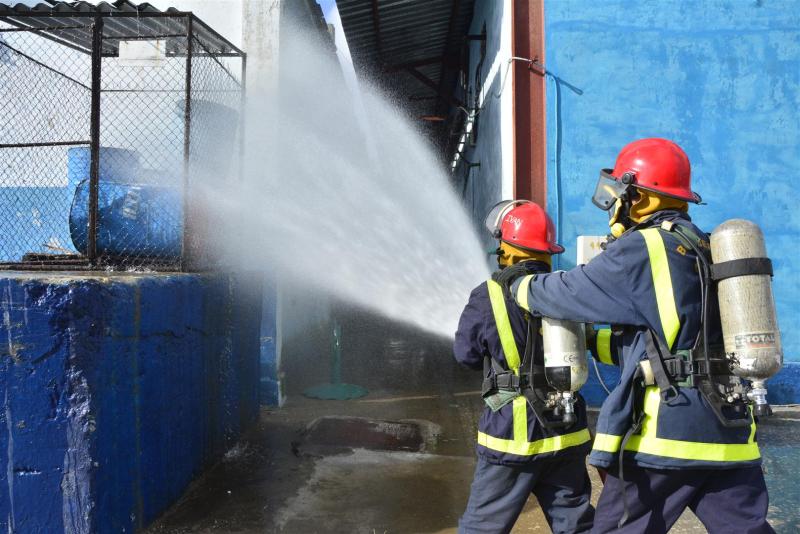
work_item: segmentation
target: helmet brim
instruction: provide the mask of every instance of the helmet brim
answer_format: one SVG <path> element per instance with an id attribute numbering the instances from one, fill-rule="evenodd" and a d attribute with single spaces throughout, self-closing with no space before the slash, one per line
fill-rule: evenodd
<path id="1" fill-rule="evenodd" d="M 514 247 L 524 250 L 532 252 L 544 253 L 551 254 L 559 254 L 564 253 L 565 249 L 562 245 L 558 244 L 553 244 L 547 249 L 541 249 L 524 246 L 513 242 L 502 239 L 500 241 L 504 242 Z"/>
<path id="2" fill-rule="evenodd" d="M 604 210 L 610 209 L 613 205 L 607 202 L 607 197 L 618 196 L 626 186 L 622 182 L 621 178 L 613 175 L 611 169 L 602 169 L 600 173 L 600 177 L 594 194 L 592 198 L 593 203 L 598 207 Z M 662 189 L 657 189 L 641 185 L 634 180 L 630 184 L 631 187 L 648 191 L 671 198 L 697 204 L 702 203 L 702 197 L 694 191 L 690 191 L 691 196 L 688 196 Z M 601 191 L 604 195 L 600 195 Z M 620 185 L 612 183 L 615 182 Z"/>
<path id="3" fill-rule="evenodd" d="M 699 204 L 702 202 L 702 197 L 697 193 L 693 191 L 691 193 L 691 197 L 687 197 L 683 195 L 675 194 L 667 192 L 663 190 L 657 190 L 653 188 L 637 185 L 639 184 L 631 184 L 636 188 L 648 191 L 667 197 L 692 203 Z"/>

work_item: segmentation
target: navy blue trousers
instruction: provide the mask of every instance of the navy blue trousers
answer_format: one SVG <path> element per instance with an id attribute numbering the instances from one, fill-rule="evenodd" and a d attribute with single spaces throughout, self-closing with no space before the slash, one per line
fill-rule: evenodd
<path id="1" fill-rule="evenodd" d="M 623 514 L 622 483 L 616 473 L 609 472 L 599 499 L 592 534 L 600 534 L 609 532 L 658 534 L 668 532 L 686 508 L 690 508 L 711 534 L 770 534 L 775 532 L 766 521 L 768 505 L 768 495 L 761 467 L 720 470 L 705 469 L 665 470 L 643 468 L 633 465 L 626 465 L 624 469 L 625 492 L 630 517 L 620 530 L 617 526 Z"/>
<path id="2" fill-rule="evenodd" d="M 584 455 L 573 455 L 564 457 L 538 460 L 524 466 L 508 466 L 491 464 L 479 456 L 466 510 L 459 522 L 459 534 L 485 533 L 498 534 L 510 532 L 530 495 L 535 495 L 553 532 L 558 533 L 573 533 L 588 532 L 591 527 L 594 511 L 590 503 L 591 485 L 586 469 Z"/>

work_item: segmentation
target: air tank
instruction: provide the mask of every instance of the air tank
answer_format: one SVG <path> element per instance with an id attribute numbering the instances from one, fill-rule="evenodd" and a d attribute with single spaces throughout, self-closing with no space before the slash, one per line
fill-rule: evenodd
<path id="1" fill-rule="evenodd" d="M 576 399 L 573 393 L 578 391 L 587 381 L 588 371 L 584 324 L 576 322 L 543 317 L 542 322 L 543 349 L 546 380 L 550 386 L 557 390 L 564 413 L 564 423 L 571 423 L 575 421 L 574 404 Z"/>
<path id="2" fill-rule="evenodd" d="M 783 355 L 769 273 L 759 274 L 746 274 L 719 279 L 717 288 L 725 354 L 731 359 L 734 374 L 752 381 L 752 389 L 749 395 L 753 401 L 755 415 L 766 415 L 770 413 L 764 381 L 778 372 L 782 368 Z M 713 231 L 710 240 L 712 258 L 715 269 L 719 269 L 722 263 L 755 258 L 767 259 L 763 234 L 757 225 L 747 220 L 733 219 L 723 223 Z"/>

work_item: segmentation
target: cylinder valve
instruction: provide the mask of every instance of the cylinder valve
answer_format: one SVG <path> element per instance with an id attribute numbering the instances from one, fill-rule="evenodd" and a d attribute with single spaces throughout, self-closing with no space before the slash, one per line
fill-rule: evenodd
<path id="1" fill-rule="evenodd" d="M 576 419 L 574 408 L 576 398 L 574 394 L 586 383 L 588 375 L 588 367 L 584 326 L 580 323 L 543 317 L 542 322 L 543 350 L 544 354 L 545 376 L 548 384 L 557 391 L 558 399 L 562 409 L 564 423 L 574 423 Z"/>

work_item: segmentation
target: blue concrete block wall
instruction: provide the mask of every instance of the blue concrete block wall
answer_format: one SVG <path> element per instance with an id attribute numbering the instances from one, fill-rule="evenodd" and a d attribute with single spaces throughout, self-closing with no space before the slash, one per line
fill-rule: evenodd
<path id="1" fill-rule="evenodd" d="M 765 232 L 768 250 L 775 266 L 774 289 L 787 362 L 800 362 L 800 330 L 794 327 L 800 320 L 800 255 L 797 251 L 800 225 L 800 10 L 794 0 L 730 0 L 642 2 L 638 0 L 545 0 L 546 65 L 558 79 L 547 78 L 548 210 L 557 222 L 560 241 L 573 248 L 578 234 L 606 234 L 605 215 L 589 202 L 600 167 L 611 167 L 620 148 L 635 138 L 655 136 L 673 139 L 685 148 L 692 162 L 694 185 L 709 205 L 691 208 L 693 219 L 708 232 L 728 218 L 747 218 L 759 224 Z M 772 402 L 800 402 L 799 364 L 789 364 L 772 381 Z M 574 266 L 574 254 L 564 254 L 560 268 Z"/>
<path id="2" fill-rule="evenodd" d="M 190 481 L 234 443 L 240 433 L 257 418 L 259 331 L 261 307 L 259 278 L 245 275 L 198 275 L 178 274 L 118 275 L 102 277 L 19 273 L 0 276 L 0 340 L 0 402 L 0 529 L 17 532 L 130 532 L 147 524 L 180 496 Z"/>

